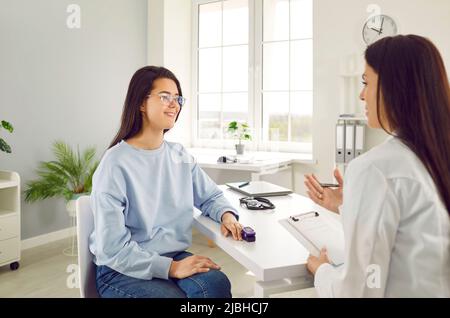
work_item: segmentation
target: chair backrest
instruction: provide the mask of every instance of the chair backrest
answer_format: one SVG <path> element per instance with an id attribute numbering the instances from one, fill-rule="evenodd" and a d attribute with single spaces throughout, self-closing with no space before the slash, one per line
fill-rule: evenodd
<path id="1" fill-rule="evenodd" d="M 79 284 L 81 297 L 86 298 L 98 298 L 98 294 L 96 290 L 96 280 L 95 265 L 93 261 L 94 256 L 89 249 L 89 237 L 94 229 L 94 219 L 93 212 L 90 206 L 90 196 L 83 196 L 77 199 L 76 204 L 77 230 L 78 252 L 78 262 Z"/>

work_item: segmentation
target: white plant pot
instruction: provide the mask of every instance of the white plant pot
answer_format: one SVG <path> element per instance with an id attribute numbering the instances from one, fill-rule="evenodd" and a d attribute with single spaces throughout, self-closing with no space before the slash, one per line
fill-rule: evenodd
<path id="1" fill-rule="evenodd" d="M 75 218 L 76 216 L 76 200 L 80 197 L 86 195 L 90 195 L 87 193 L 79 193 L 81 194 L 77 194 L 73 195 L 73 198 L 67 202 L 66 207 L 67 213 L 68 211 L 69 216 Z"/>
<path id="2" fill-rule="evenodd" d="M 244 150 L 245 146 L 244 144 L 236 144 L 235 147 L 236 147 L 236 151 L 237 155 L 242 155 L 244 154 Z"/>
<path id="3" fill-rule="evenodd" d="M 69 200 L 66 205 L 66 209 L 71 219 L 71 228 L 75 230 L 76 226 L 76 200 L 80 197 L 84 195 L 88 195 L 87 193 L 83 193 L 81 194 L 77 194 L 73 196 L 73 199 Z M 73 256 L 71 257 L 77 256 L 76 239 L 76 230 L 71 236 L 71 245 L 63 250 L 63 254 L 67 256 Z"/>
<path id="4" fill-rule="evenodd" d="M 72 218 L 76 217 L 76 211 L 75 206 L 76 200 L 69 200 L 66 205 L 66 209 L 70 217 L 72 217 Z"/>

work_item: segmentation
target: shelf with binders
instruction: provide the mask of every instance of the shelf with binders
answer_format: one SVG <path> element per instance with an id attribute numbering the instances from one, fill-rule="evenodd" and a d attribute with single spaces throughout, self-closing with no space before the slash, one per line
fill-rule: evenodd
<path id="1" fill-rule="evenodd" d="M 345 168 L 353 159 L 363 154 L 366 147 L 366 125 L 367 121 L 365 117 L 357 116 L 351 117 L 339 117 L 336 125 L 335 144 L 335 162 L 337 166 L 341 165 Z"/>

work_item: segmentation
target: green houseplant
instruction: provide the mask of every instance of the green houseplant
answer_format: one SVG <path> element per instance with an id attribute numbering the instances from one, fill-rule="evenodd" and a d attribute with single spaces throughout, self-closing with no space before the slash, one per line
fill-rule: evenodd
<path id="1" fill-rule="evenodd" d="M 8 153 L 12 153 L 10 145 L 4 140 L 4 139 L 0 138 L 0 151 Z M 3 128 L 11 133 L 12 133 L 14 129 L 12 125 L 8 122 L 3 120 L 1 121 L 0 130 Z"/>
<path id="2" fill-rule="evenodd" d="M 81 155 L 79 149 L 75 152 L 70 146 L 61 141 L 55 141 L 52 150 L 57 160 L 46 162 L 40 162 L 37 172 L 40 178 L 36 180 L 28 181 L 25 193 L 25 201 L 30 203 L 48 198 L 57 197 L 64 197 L 68 202 L 76 199 L 79 195 L 90 193 L 92 186 L 92 178 L 99 162 L 94 160 L 96 150 L 92 147 L 85 149 Z"/>
<path id="3" fill-rule="evenodd" d="M 70 146 L 61 141 L 57 141 L 53 143 L 53 150 L 56 160 L 45 162 L 40 162 L 37 172 L 40 178 L 36 180 L 28 181 L 25 193 L 25 201 L 29 203 L 54 197 L 63 197 L 67 201 L 66 208 L 72 222 L 72 228 L 75 228 L 75 202 L 78 197 L 90 193 L 92 188 L 92 177 L 99 163 L 94 159 L 96 151 L 94 147 L 88 147 L 81 155 L 79 149 L 75 152 Z M 68 256 L 76 256 L 75 240 L 75 232 L 71 237 L 71 246 L 63 250 L 63 253 Z"/>
<path id="4" fill-rule="evenodd" d="M 233 121 L 229 123 L 228 128 L 228 132 L 235 138 L 239 140 L 239 143 L 235 145 L 237 155 L 242 155 L 244 152 L 244 144 L 241 143 L 242 140 L 251 140 L 250 130 L 248 124 L 244 122 L 241 122 Z"/>

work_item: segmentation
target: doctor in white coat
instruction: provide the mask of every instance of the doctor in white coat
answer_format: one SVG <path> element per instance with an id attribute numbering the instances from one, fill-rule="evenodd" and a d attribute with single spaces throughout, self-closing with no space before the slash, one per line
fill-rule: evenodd
<path id="1" fill-rule="evenodd" d="M 381 128 L 391 135 L 385 142 L 352 161 L 347 168 L 344 181 L 336 169 L 335 176 L 340 185 L 339 189 L 322 188 L 314 175 L 307 175 L 305 181 L 310 198 L 318 204 L 330 210 L 341 214 L 345 240 L 345 263 L 337 268 L 329 264 L 325 248 L 318 257 L 310 256 L 307 265 L 310 272 L 315 275 L 314 284 L 320 297 L 450 297 L 450 92 L 448 79 L 442 58 L 434 45 L 423 37 L 410 35 L 384 38 L 369 46 L 365 52 L 366 68 L 363 77 L 364 87 L 360 95 L 361 100 L 365 101 L 368 124 L 371 128 Z"/>

